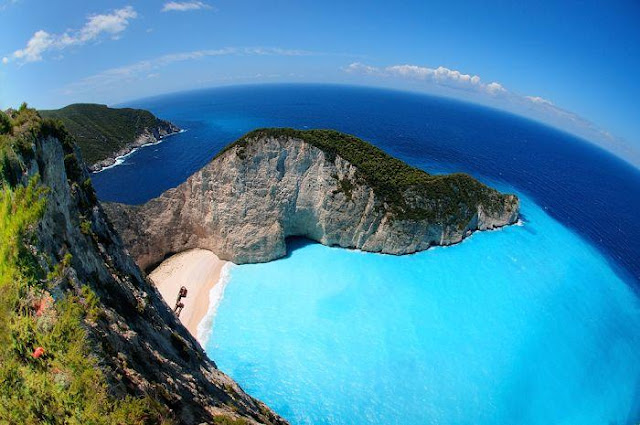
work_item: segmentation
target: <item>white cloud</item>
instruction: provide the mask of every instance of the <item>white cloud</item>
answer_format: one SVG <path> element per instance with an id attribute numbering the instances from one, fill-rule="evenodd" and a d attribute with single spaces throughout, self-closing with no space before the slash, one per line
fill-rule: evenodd
<path id="1" fill-rule="evenodd" d="M 344 70 L 349 73 L 363 74 L 367 74 L 374 75 L 379 73 L 379 69 L 374 67 L 363 64 L 358 62 L 354 62 L 347 66 Z"/>
<path id="2" fill-rule="evenodd" d="M 2 63 L 5 64 L 9 63 L 9 58 L 7 57 L 3 57 L 2 59 Z"/>
<path id="3" fill-rule="evenodd" d="M 137 18 L 137 12 L 130 6 L 116 10 L 110 14 L 102 14 L 90 16 L 87 23 L 80 31 L 76 38 L 70 37 L 70 43 L 84 43 L 97 38 L 100 34 L 105 33 L 116 36 L 127 28 L 129 20 Z"/>
<path id="4" fill-rule="evenodd" d="M 128 27 L 130 20 L 137 18 L 137 13 L 130 5 L 121 9 L 114 10 L 112 13 L 91 15 L 83 27 L 78 30 L 70 30 L 62 34 L 51 34 L 43 30 L 37 31 L 27 43 L 26 47 L 15 51 L 11 56 L 6 58 L 6 63 L 12 59 L 16 59 L 21 62 L 33 62 L 43 60 L 43 54 L 51 50 L 62 50 L 70 46 L 81 45 L 97 39 L 103 34 L 109 35 L 115 39 Z"/>
<path id="5" fill-rule="evenodd" d="M 27 62 L 30 62 L 42 60 L 42 54 L 53 46 L 55 42 L 53 36 L 45 31 L 41 30 L 36 32 L 28 42 L 26 47 L 24 49 L 18 50 L 13 53 L 13 58 L 22 59 Z"/>
<path id="6" fill-rule="evenodd" d="M 488 93 L 494 95 L 502 93 L 506 93 L 506 89 L 500 84 L 496 82 L 494 82 L 487 84 L 486 87 L 485 87 Z"/>
<path id="7" fill-rule="evenodd" d="M 495 96 L 506 94 L 507 90 L 499 83 L 493 82 L 486 84 L 482 82 L 479 76 L 475 75 L 467 74 L 441 66 L 434 68 L 406 64 L 402 65 L 395 65 L 381 68 L 355 62 L 344 68 L 345 72 L 369 75 L 374 75 L 384 77 L 395 77 L 428 82 L 457 89 L 479 91 Z"/>
<path id="8" fill-rule="evenodd" d="M 525 96 L 525 98 L 532 102 L 536 104 L 553 106 L 552 102 L 539 96 Z"/>
<path id="9" fill-rule="evenodd" d="M 213 8 L 209 5 L 200 1 L 185 1 L 181 2 L 175 1 L 172 1 L 165 3 L 162 9 L 162 12 L 174 11 L 178 11 L 182 12 L 189 11 L 205 9 L 209 9 Z"/>

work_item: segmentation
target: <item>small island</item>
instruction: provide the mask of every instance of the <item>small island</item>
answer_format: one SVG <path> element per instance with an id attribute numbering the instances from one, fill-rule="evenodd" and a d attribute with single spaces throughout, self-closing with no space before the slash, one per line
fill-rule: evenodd
<path id="1" fill-rule="evenodd" d="M 399 255 L 425 250 L 432 246 L 456 244 L 475 231 L 492 229 L 514 223 L 518 220 L 519 200 L 515 195 L 500 193 L 466 174 L 432 175 L 409 165 L 356 137 L 331 130 L 297 130 L 288 128 L 256 129 L 226 147 L 208 164 L 179 186 L 140 206 L 105 204 L 105 209 L 128 249 L 140 267 L 149 270 L 171 254 L 194 248 L 209 249 L 221 259 L 240 264 L 271 261 L 286 255 L 286 237 L 302 236 L 326 245 Z"/>
<path id="2" fill-rule="evenodd" d="M 142 109 L 122 108 L 110 108 L 105 105 L 95 104 L 73 104 L 57 110 L 43 110 L 38 112 L 42 117 L 61 120 L 69 132 L 73 136 L 90 171 L 96 172 L 115 164 L 118 158 L 127 155 L 139 147 L 156 143 L 166 137 L 181 132 L 180 128 L 168 121 L 162 120 L 156 117 L 150 112 Z"/>

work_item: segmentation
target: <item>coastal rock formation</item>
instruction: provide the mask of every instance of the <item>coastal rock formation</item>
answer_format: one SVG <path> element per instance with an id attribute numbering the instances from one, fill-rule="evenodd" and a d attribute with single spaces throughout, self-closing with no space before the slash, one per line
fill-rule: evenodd
<path id="1" fill-rule="evenodd" d="M 70 297 L 83 297 L 85 285 L 98 297 L 93 300 L 96 319 L 83 321 L 90 350 L 82 355 L 95 357 L 107 381 L 109 395 L 121 400 L 128 396 L 151 398 L 170 413 L 170 423 L 198 424 L 203 423 L 232 423 L 229 419 L 240 418 L 247 424 L 287 424 L 262 403 L 248 395 L 230 378 L 220 371 L 165 303 L 155 287 L 127 253 L 121 240 L 109 222 L 93 191 L 87 170 L 78 158 L 78 151 L 64 130 L 46 122 L 41 129 L 35 116 L 33 127 L 4 160 L 0 175 L 0 188 L 26 186 L 29 181 L 39 181 L 38 186 L 46 188 L 46 206 L 27 251 L 42 259 L 42 268 L 64 270 L 64 275 L 47 285 L 57 304 Z M 38 408 L 45 410 L 49 402 L 43 398 Z M 53 348 L 45 344 L 45 350 L 55 356 Z M 213 421 L 219 415 L 224 422 Z"/>
<path id="2" fill-rule="evenodd" d="M 455 244 L 476 230 L 487 230 L 514 223 L 518 219 L 519 201 L 515 195 L 504 195 L 464 174 L 433 176 L 405 164 L 360 139 L 333 131 L 322 130 L 300 131 L 288 129 L 266 129 L 252 132 L 227 148 L 183 184 L 140 206 L 105 204 L 108 216 L 122 237 L 129 251 L 141 268 L 150 268 L 169 255 L 191 248 L 208 248 L 220 257 L 238 263 L 266 262 L 286 255 L 285 239 L 290 236 L 303 236 L 327 245 L 391 254 L 407 254 L 427 249 L 431 246 Z"/>
<path id="3" fill-rule="evenodd" d="M 149 144 L 153 144 L 157 143 L 166 137 L 180 132 L 181 129 L 168 121 L 158 120 L 160 121 L 158 125 L 153 127 L 145 127 L 139 135 L 134 140 L 127 143 L 117 151 L 113 153 L 107 158 L 98 161 L 88 167 L 90 171 L 95 172 L 99 171 L 116 163 L 117 158 L 129 154 L 135 149 Z"/>
<path id="4" fill-rule="evenodd" d="M 116 162 L 116 158 L 127 154 L 139 147 L 147 144 L 156 143 L 165 137 L 179 132 L 180 128 L 168 121 L 159 119 L 150 112 L 142 109 L 122 108 L 110 108 L 105 105 L 93 104 L 73 104 L 57 110 L 44 110 L 39 112 L 42 117 L 60 120 L 75 139 L 84 159 L 89 165 L 90 171 L 98 171 L 105 167 L 112 165 Z"/>

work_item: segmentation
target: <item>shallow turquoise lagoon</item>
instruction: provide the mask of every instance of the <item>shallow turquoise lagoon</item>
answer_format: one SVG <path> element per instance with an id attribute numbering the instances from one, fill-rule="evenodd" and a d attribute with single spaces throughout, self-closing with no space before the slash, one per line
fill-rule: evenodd
<path id="1" fill-rule="evenodd" d="M 638 298 L 616 274 L 600 253 L 553 219 L 526 197 L 521 197 L 525 224 L 491 232 L 478 233 L 459 245 L 401 257 L 379 255 L 328 247 L 297 240 L 287 258 L 272 263 L 233 267 L 206 348 L 220 368 L 294 424 L 625 424 L 638 417 L 640 396 L 640 314 Z"/>

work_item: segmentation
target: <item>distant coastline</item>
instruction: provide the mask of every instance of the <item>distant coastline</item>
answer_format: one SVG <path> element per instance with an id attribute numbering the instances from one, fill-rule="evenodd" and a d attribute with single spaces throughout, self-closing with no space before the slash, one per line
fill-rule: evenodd
<path id="1" fill-rule="evenodd" d="M 112 168 L 123 163 L 126 159 L 126 158 L 134 153 L 138 150 L 145 147 L 157 145 L 165 141 L 168 137 L 188 131 L 184 129 L 180 129 L 159 137 L 157 140 L 147 141 L 143 141 L 140 145 L 137 140 L 126 146 L 112 156 L 89 166 L 89 170 L 93 175 L 104 170 Z"/>
<path id="2" fill-rule="evenodd" d="M 90 172 L 97 172 L 123 162 L 127 155 L 142 147 L 159 143 L 167 137 L 182 132 L 181 128 L 168 121 L 160 119 L 147 110 L 128 108 L 111 108 L 105 105 L 97 104 L 72 104 L 58 110 L 42 110 L 38 113 L 43 117 L 61 121 L 74 139 Z"/>

